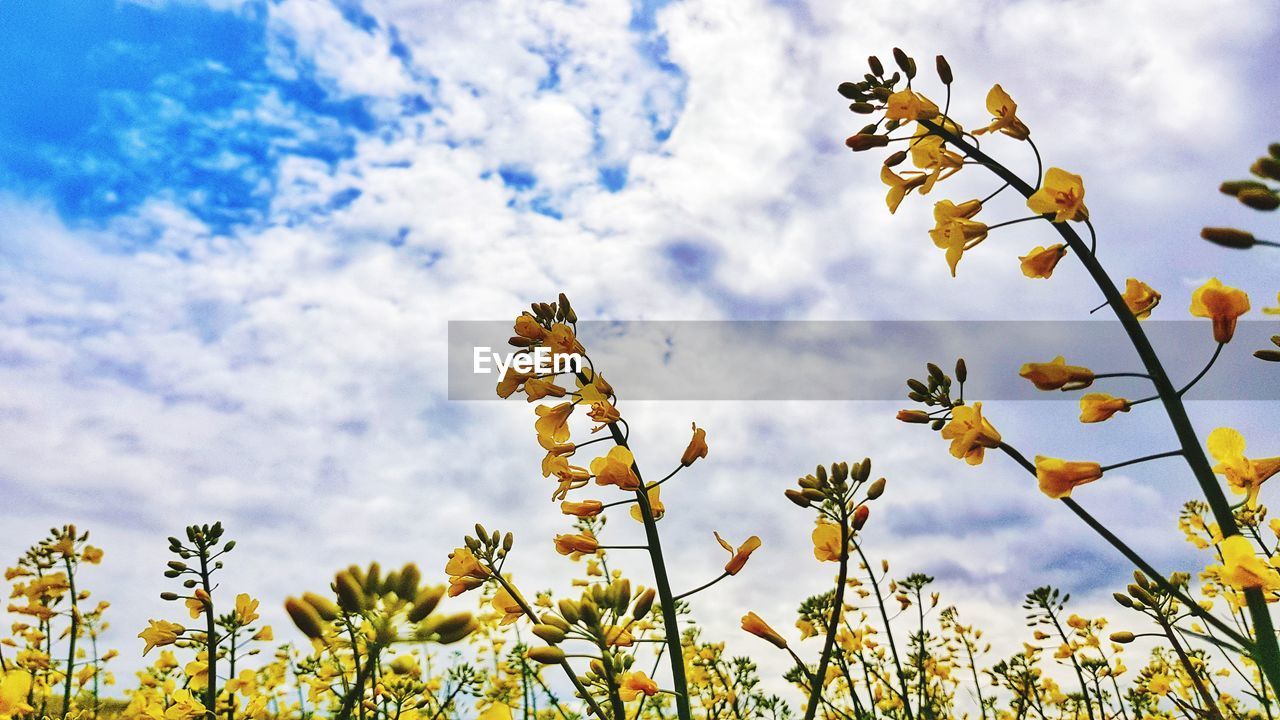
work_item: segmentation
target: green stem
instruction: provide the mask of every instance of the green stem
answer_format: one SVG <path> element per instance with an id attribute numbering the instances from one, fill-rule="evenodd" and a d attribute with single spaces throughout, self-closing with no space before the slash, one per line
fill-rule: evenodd
<path id="1" fill-rule="evenodd" d="M 1126 332 L 1161 400 L 1181 446 L 1186 459 L 1225 539 L 1240 533 L 1228 502 L 1204 452 L 1178 390 L 1171 381 L 1159 357 L 1138 320 L 1125 303 L 1123 296 L 1079 234 L 1066 221 L 1051 224 L 1076 255 L 1101 291 Z M 1280 691 L 1280 646 L 1265 598 L 1260 589 L 1249 589 L 1244 592 L 1256 637 L 1253 656 L 1273 690 Z M 1030 197 L 1036 190 L 1018 176 L 966 141 L 929 120 L 920 123 L 972 158 L 976 159 L 1025 197 Z"/>
<path id="2" fill-rule="evenodd" d="M 217 637 L 212 597 L 211 577 L 208 565 L 208 548 L 202 544 L 198 548 L 201 582 L 205 594 L 204 603 L 204 611 L 206 623 L 206 656 L 208 679 L 205 702 L 207 713 L 210 717 L 216 718 L 217 681 L 216 666 Z"/>
<path id="3" fill-rule="evenodd" d="M 831 656 L 835 645 L 835 640 L 843 609 L 844 593 L 846 586 L 849 555 L 848 519 L 842 511 L 840 522 L 841 550 L 837 583 L 833 598 L 833 604 L 827 626 L 824 646 L 817 670 L 814 676 L 804 720 L 813 720 L 816 715 L 819 703 L 822 697 Z"/>
<path id="4" fill-rule="evenodd" d="M 77 593 L 74 578 L 74 571 L 70 555 L 64 555 L 64 562 L 68 579 L 68 590 L 70 597 L 70 612 L 71 622 L 66 673 L 64 685 L 64 696 L 63 719 L 69 716 L 72 698 L 71 694 L 77 637 L 79 633 L 79 617 L 77 599 Z"/>
<path id="5" fill-rule="evenodd" d="M 632 470 L 642 486 L 636 492 L 636 499 L 643 522 L 662 612 L 677 712 L 679 720 L 692 720 L 676 607 L 663 557 L 659 534 L 643 479 L 637 465 L 633 461 Z M 609 430 L 617 445 L 628 449 L 627 440 L 617 422 L 609 424 Z"/>

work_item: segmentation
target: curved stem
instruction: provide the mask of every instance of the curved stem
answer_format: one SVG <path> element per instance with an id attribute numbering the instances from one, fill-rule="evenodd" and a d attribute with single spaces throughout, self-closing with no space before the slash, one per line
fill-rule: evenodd
<path id="1" fill-rule="evenodd" d="M 1226 343 L 1218 343 L 1216 348 L 1210 359 L 1203 369 L 1186 385 L 1177 391 L 1177 395 L 1180 397 L 1186 393 L 1200 381 L 1214 365 L 1219 357 Z"/>
<path id="2" fill-rule="evenodd" d="M 731 575 L 727 572 L 723 572 L 721 575 L 710 581 L 694 589 L 685 592 L 674 597 L 674 599 L 679 600 L 697 593 L 714 585 L 724 579 Z"/>
<path id="3" fill-rule="evenodd" d="M 1159 357 L 1138 320 L 1128 308 L 1119 290 L 1077 232 L 1066 221 L 1052 225 L 1076 255 L 1101 291 L 1124 328 L 1154 385 L 1184 452 L 1184 456 L 1200 487 L 1224 538 L 1239 534 L 1239 529 L 1229 504 L 1206 456 L 1179 393 L 1172 383 Z M 1256 636 L 1254 659 L 1274 690 L 1280 690 L 1280 645 L 1265 597 L 1259 589 L 1245 590 L 1246 600 Z M 968 142 L 929 120 L 920 120 L 921 124 L 939 135 L 968 156 L 980 161 L 1025 197 L 1029 197 L 1036 191 L 1021 178 Z"/>
<path id="4" fill-rule="evenodd" d="M 692 720 L 676 607 L 664 561 L 660 539 L 645 485 L 637 464 L 633 463 L 632 468 L 642 487 L 636 491 L 636 501 L 639 506 L 663 616 L 664 627 L 671 669 L 678 720 Z M 609 424 L 609 430 L 618 446 L 627 447 L 627 439 L 617 421 Z"/>

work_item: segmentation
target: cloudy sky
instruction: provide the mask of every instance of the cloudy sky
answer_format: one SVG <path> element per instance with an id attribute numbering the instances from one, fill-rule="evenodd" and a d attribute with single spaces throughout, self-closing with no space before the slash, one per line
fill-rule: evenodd
<path id="1" fill-rule="evenodd" d="M 476 519 L 517 533 L 516 578 L 535 588 L 559 584 L 574 568 L 550 552 L 550 534 L 565 527 L 540 476 L 530 408 L 519 402 L 449 402 L 446 392 L 446 322 L 511 318 L 528 303 L 568 292 L 582 318 L 610 320 L 1044 320 L 1084 318 L 1099 296 L 1068 257 L 1050 282 L 1022 278 L 1016 256 L 1053 240 L 1048 227 L 1018 226 L 967 255 L 955 280 L 927 236 L 931 202 L 909 200 L 894 217 L 885 211 L 876 158 L 849 155 L 841 140 L 862 125 L 833 88 L 864 73 L 866 55 L 902 46 L 928 66 L 945 52 L 957 74 L 953 107 L 962 123 L 982 124 L 985 90 L 998 81 L 1014 96 L 1048 163 L 1083 174 L 1105 261 L 1117 279 L 1138 275 L 1166 294 L 1157 318 L 1184 319 L 1190 290 L 1214 274 L 1272 305 L 1280 256 L 1231 254 L 1195 240 L 1201 225 L 1258 222 L 1213 188 L 1239 174 L 1275 135 L 1277 14 L 1262 2 L 819 2 L 747 0 L 597 2 L 360 0 L 66 2 L 7 0 L 0 12 L 0 554 L 11 559 L 55 523 L 87 526 L 108 555 L 85 581 L 115 605 L 113 641 L 131 662 L 145 618 L 174 612 L 159 601 L 166 537 L 189 523 L 222 519 L 240 543 L 224 582 L 277 608 L 284 595 L 325 586 L 333 570 L 353 562 L 415 560 L 440 580 L 445 556 Z M 737 651 L 761 649 L 734 628 L 749 609 L 789 627 L 794 604 L 830 580 L 808 551 L 809 517 L 781 499 L 782 490 L 818 463 L 870 455 L 891 484 L 866 533 L 870 553 L 937 576 L 945 597 L 1012 644 L 1022 621 L 1008 608 L 1037 584 L 1056 583 L 1097 610 L 1128 568 L 1009 462 L 997 459 L 975 470 L 947 458 L 943 441 L 892 421 L 895 402 L 623 402 L 642 467 L 673 465 L 694 419 L 708 430 L 711 455 L 664 492 L 676 587 L 699 585 L 725 561 L 710 532 L 765 540 L 743 575 L 695 599 L 695 611 Z M 1029 452 L 1112 461 L 1172 446 L 1165 421 L 1151 404 L 1102 426 L 1079 427 L 1074 404 L 1010 402 L 986 408 L 1007 439 Z M 1175 511 L 1194 487 L 1176 463 L 1113 474 L 1076 495 L 1161 566 L 1195 568 L 1176 536 Z M 1231 422 L 1262 452 L 1277 451 L 1275 404 L 1199 402 L 1193 408 L 1200 430 Z M 972 168 L 938 192 L 959 201 L 992 187 Z M 1013 167 L 1035 172 L 1024 145 L 992 142 Z"/>

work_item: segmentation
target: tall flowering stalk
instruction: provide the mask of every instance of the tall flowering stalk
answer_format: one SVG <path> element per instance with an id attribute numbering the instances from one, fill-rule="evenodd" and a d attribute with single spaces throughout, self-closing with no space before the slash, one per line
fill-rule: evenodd
<path id="1" fill-rule="evenodd" d="M 522 392 L 531 403 L 547 398 L 565 398 L 556 405 L 537 405 L 535 428 L 540 444 L 546 452 L 541 472 L 558 483 L 551 498 L 561 502 L 561 513 L 581 519 L 595 518 L 611 508 L 629 507 L 633 518 L 643 524 L 646 544 L 634 548 L 643 550 L 650 559 L 672 684 L 671 693 L 679 720 L 692 719 L 684 650 L 681 638 L 678 601 L 737 573 L 760 541 L 753 537 L 736 549 L 721 540 L 732 556 L 721 575 L 680 596 L 672 590 L 658 526 L 666 511 L 660 499 L 661 485 L 708 453 L 705 431 L 694 425 L 692 438 L 675 468 L 657 481 L 646 481 L 629 446 L 629 429 L 617 407 L 617 394 L 596 368 L 577 335 L 577 315 L 563 293 L 555 303 L 535 303 L 516 319 L 510 343 L 527 362 L 511 364 L 497 385 L 497 394 L 505 398 Z M 659 691 L 647 678 L 617 674 L 603 661 L 605 673 L 603 690 L 614 718 L 625 718 L 623 703 Z M 558 536 L 554 542 L 561 555 L 590 556 L 604 548 L 591 530 Z M 595 424 L 591 432 L 599 437 L 580 443 L 571 442 L 570 417 L 581 407 Z M 625 497 L 606 502 L 594 499 L 570 500 L 568 495 L 593 483 L 599 487 L 612 486 Z M 582 467 L 569 462 L 582 448 L 603 441 L 612 443 L 609 450 Z M 531 361 L 541 353 L 550 357 L 552 372 L 539 372 Z M 575 677 L 564 658 L 558 658 L 583 695 L 582 679 Z M 562 358 L 575 362 L 569 369 L 556 370 Z M 501 581 L 501 574 L 490 566 L 487 576 Z M 603 709 L 593 705 L 592 711 L 604 719 Z M 602 647 L 605 661 L 614 652 Z M 583 697 L 593 703 L 589 692 Z"/>
<path id="2" fill-rule="evenodd" d="M 1252 628 L 1242 634 L 1202 608 L 1196 614 L 1254 658 L 1274 692 L 1280 688 L 1280 651 L 1267 602 L 1280 580 L 1273 569 L 1257 570 L 1253 549 L 1241 546 L 1239 523 L 1214 473 L 1224 474 L 1230 486 L 1248 491 L 1280 471 L 1280 463 L 1243 459 L 1243 443 L 1210 442 L 1211 453 L 1240 460 L 1211 464 L 1185 408 L 1183 396 L 1204 376 L 1233 336 L 1238 318 L 1250 309 L 1246 294 L 1212 279 L 1192 295 L 1191 314 L 1211 320 L 1216 348 L 1202 372 L 1181 386 L 1173 383 L 1140 323 L 1160 302 L 1160 295 L 1140 280 L 1129 278 L 1122 293 L 1095 256 L 1097 239 L 1085 201 L 1084 181 L 1078 175 L 1052 167 L 1029 182 L 983 150 L 979 136 L 994 132 L 1030 145 L 1040 165 L 1040 156 L 1011 96 L 998 84 L 986 96 L 991 123 L 969 133 L 949 115 L 952 70 L 940 55 L 937 60 L 938 77 L 946 87 L 947 99 L 942 108 L 912 87 L 917 71 L 915 60 L 895 48 L 896 71 L 889 75 L 877 58 L 870 59 L 871 71 L 862 81 L 841 84 L 840 93 L 853 101 L 851 111 L 880 117 L 846 140 L 852 151 L 863 151 L 903 141 L 908 147 L 886 158 L 880 175 L 889 188 L 887 203 L 891 212 L 913 191 L 924 195 L 969 164 L 984 167 L 1002 182 L 988 197 L 958 203 L 947 200 L 935 204 L 932 240 L 945 254 L 953 275 L 965 253 L 975 250 L 997 228 L 1032 221 L 1046 221 L 1063 242 L 1046 247 L 1038 246 L 1020 259 L 1022 272 L 1029 278 L 1050 278 L 1058 262 L 1069 253 L 1079 259 L 1127 334 L 1143 366 L 1143 373 L 1098 373 L 1067 365 L 1063 359 L 1025 366 L 1023 374 L 1042 389 L 1080 389 L 1108 376 L 1135 375 L 1150 381 L 1155 395 L 1132 401 L 1100 392 L 1081 397 L 1082 422 L 1101 422 L 1148 401 L 1159 401 L 1175 432 L 1179 448 L 1109 465 L 1039 456 L 1032 463 L 1001 438 L 980 405 L 950 398 L 951 379 L 931 367 L 930 382 L 911 381 L 911 398 L 937 410 L 903 410 L 900 420 L 930 424 L 952 443 L 952 454 L 974 465 L 982 462 L 984 449 L 999 449 L 1036 476 L 1042 491 L 1065 504 L 1162 587 L 1192 608 L 1200 608 L 1069 497 L 1075 487 L 1100 479 L 1107 470 L 1168 457 L 1181 457 L 1195 478 L 1216 522 L 1233 587 L 1243 595 Z M 976 219 L 990 199 L 1009 189 L 1022 195 L 1033 215 L 990 224 Z M 893 170 L 909 158 L 916 169 L 901 172 Z M 1089 242 L 1082 237 L 1074 225 L 1087 227 Z M 1249 564 L 1255 572 L 1237 572 Z"/>

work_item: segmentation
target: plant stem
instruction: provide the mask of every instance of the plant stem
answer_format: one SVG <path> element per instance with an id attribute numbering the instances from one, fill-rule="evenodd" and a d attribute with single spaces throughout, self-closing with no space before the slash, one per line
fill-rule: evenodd
<path id="1" fill-rule="evenodd" d="M 1239 534 L 1239 529 L 1229 504 L 1202 448 L 1178 390 L 1173 385 L 1159 357 L 1137 318 L 1129 309 L 1121 293 L 1077 232 L 1067 222 L 1054 222 L 1053 226 L 1074 252 L 1099 288 L 1123 327 L 1154 385 L 1182 447 L 1184 456 L 1198 483 L 1225 538 Z M 1253 657 L 1273 690 L 1280 691 L 1280 646 L 1265 598 L 1258 588 L 1244 590 L 1256 638 Z M 1025 197 L 1029 197 L 1036 191 L 1017 175 L 960 137 L 956 136 L 930 120 L 920 120 L 922 125 L 940 136 L 970 157 L 978 160 Z"/>
<path id="2" fill-rule="evenodd" d="M 68 581 L 68 590 L 70 598 L 70 610 L 71 624 L 69 632 L 69 643 L 66 673 L 64 685 L 64 696 L 63 719 L 67 718 L 70 712 L 71 702 L 71 693 L 77 637 L 79 633 L 79 616 L 73 566 L 70 555 L 64 555 L 64 560 Z"/>
<path id="3" fill-rule="evenodd" d="M 215 619 L 212 598 L 211 576 L 208 564 L 208 548 L 202 539 L 197 549 L 200 560 L 200 570 L 201 584 L 205 594 L 204 603 L 204 611 L 206 623 L 206 657 L 208 680 L 206 691 L 206 704 L 207 714 L 215 719 L 217 715 L 216 707 L 217 691 L 216 658 L 217 642 Z"/>
<path id="4" fill-rule="evenodd" d="M 678 720 L 692 720 L 676 607 L 663 557 L 660 539 L 643 479 L 637 465 L 633 462 L 632 469 L 640 483 L 640 489 L 636 491 L 636 498 L 643 522 L 662 612 L 669 656 Z M 609 429 L 617 445 L 628 449 L 627 440 L 618 423 L 609 423 Z"/>
<path id="5" fill-rule="evenodd" d="M 830 660 L 835 644 L 835 639 L 843 610 L 844 593 L 846 586 L 849 555 L 848 518 L 842 505 L 840 524 L 841 550 L 837 583 L 833 598 L 833 603 L 827 626 L 824 646 L 817 670 L 814 676 L 804 720 L 814 720 L 822 696 Z"/>

